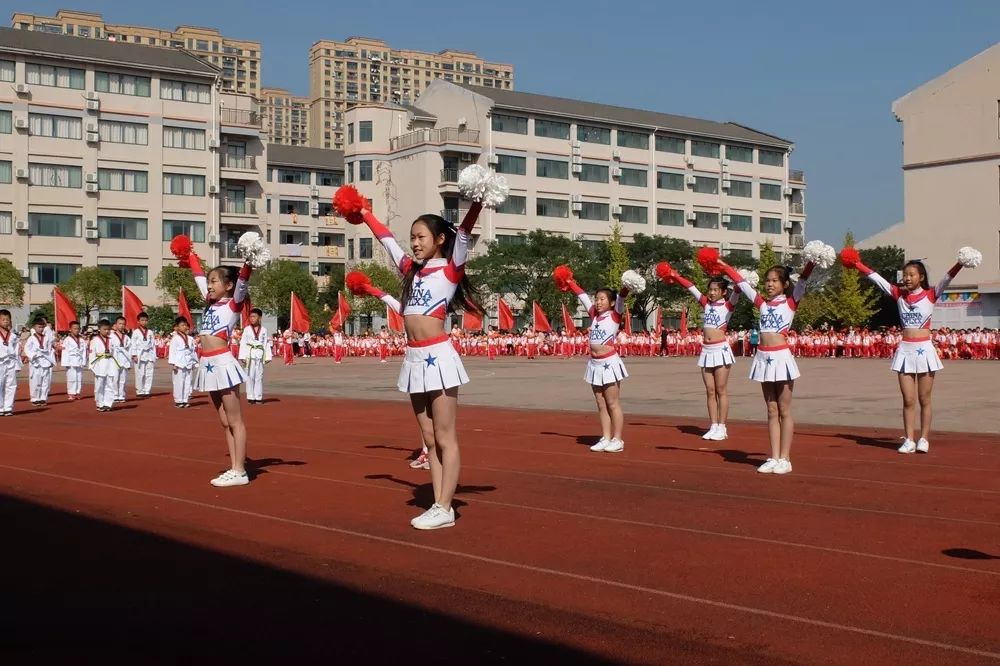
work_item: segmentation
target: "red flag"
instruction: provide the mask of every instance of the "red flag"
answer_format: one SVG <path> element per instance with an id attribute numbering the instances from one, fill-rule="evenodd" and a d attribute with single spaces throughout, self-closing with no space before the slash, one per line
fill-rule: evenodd
<path id="1" fill-rule="evenodd" d="M 656 321 L 656 327 L 655 331 L 657 336 L 661 335 L 663 330 L 663 315 L 662 306 L 657 308 Z"/>
<path id="2" fill-rule="evenodd" d="M 351 313 L 351 308 L 348 302 L 344 297 L 342 292 L 338 292 L 338 309 L 331 319 L 328 326 L 332 330 L 339 330 L 343 328 Z"/>
<path id="3" fill-rule="evenodd" d="M 144 308 L 142 303 L 136 294 L 123 285 L 122 290 L 123 315 L 126 320 L 126 326 L 129 330 L 138 328 L 138 315 Z"/>
<path id="4" fill-rule="evenodd" d="M 686 335 L 688 334 L 687 313 L 686 307 L 682 308 L 680 320 L 680 330 L 681 334 Z"/>
<path id="5" fill-rule="evenodd" d="M 252 303 L 248 295 L 243 302 L 241 312 L 241 328 L 245 328 L 250 325 L 250 315 L 252 308 Z"/>
<path id="6" fill-rule="evenodd" d="M 498 300 L 498 329 L 506 331 L 512 331 L 514 328 L 514 317 L 510 308 L 502 298 Z"/>
<path id="7" fill-rule="evenodd" d="M 185 317 L 190 327 L 193 328 L 193 319 L 183 289 L 179 289 L 178 300 L 178 316 Z"/>
<path id="8" fill-rule="evenodd" d="M 632 328 L 632 324 L 630 311 L 626 308 L 625 313 L 624 321 L 625 325 L 625 333 L 631 336 L 633 333 Z"/>
<path id="9" fill-rule="evenodd" d="M 551 332 L 551 327 L 547 318 L 540 306 L 534 300 L 532 305 L 533 313 L 533 327 L 535 331 L 542 332 Z"/>
<path id="10" fill-rule="evenodd" d="M 571 335 L 575 335 L 577 331 L 574 321 L 565 304 L 562 304 L 562 309 L 563 325 L 566 332 Z"/>
<path id="11" fill-rule="evenodd" d="M 74 305 L 58 288 L 53 288 L 53 294 L 55 317 L 55 322 L 54 326 L 56 331 L 60 332 L 69 330 L 69 324 L 77 319 L 77 314 Z"/>
<path id="12" fill-rule="evenodd" d="M 469 331 L 477 331 L 482 330 L 483 326 L 482 314 L 466 310 L 463 312 L 462 325 L 462 329 Z"/>
<path id="13" fill-rule="evenodd" d="M 292 292 L 290 296 L 291 300 L 290 321 L 290 330 L 297 332 L 308 332 L 311 327 L 311 318 L 307 309 L 303 302 Z"/>
<path id="14" fill-rule="evenodd" d="M 387 314 L 388 326 L 390 330 L 400 333 L 404 332 L 404 320 L 402 316 L 387 305 Z"/>

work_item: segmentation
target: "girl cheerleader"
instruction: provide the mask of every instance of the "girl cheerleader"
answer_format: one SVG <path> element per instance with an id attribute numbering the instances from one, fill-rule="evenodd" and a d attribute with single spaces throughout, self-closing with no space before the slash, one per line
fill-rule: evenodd
<path id="1" fill-rule="evenodd" d="M 454 526 L 455 514 L 452 504 L 459 477 L 460 457 L 455 425 L 459 388 L 470 380 L 443 324 L 453 301 L 474 312 L 482 314 L 465 272 L 472 230 L 483 206 L 496 206 L 506 198 L 507 186 L 504 180 L 479 165 L 473 165 L 463 170 L 459 178 L 460 191 L 474 200 L 459 228 L 437 215 L 423 214 L 411 224 L 410 242 L 413 258 L 407 257 L 390 231 L 372 214 L 370 203 L 351 186 L 340 187 L 332 201 L 339 214 L 353 224 L 365 223 L 387 251 L 403 277 L 402 296 L 404 323 L 409 342 L 397 384 L 399 390 L 408 394 L 424 441 L 428 446 L 435 503 L 410 522 L 415 529 L 430 530 Z"/>
<path id="2" fill-rule="evenodd" d="M 764 298 L 732 267 L 721 261 L 719 265 L 753 303 L 760 313 L 758 327 L 760 338 L 751 366 L 750 379 L 761 383 L 763 396 L 767 407 L 768 427 L 771 456 L 756 470 L 761 473 L 787 474 L 791 472 L 790 451 L 794 429 L 792 402 L 794 382 L 800 374 L 785 337 L 792 323 L 797 307 L 807 289 L 806 281 L 816 264 L 824 268 L 831 266 L 836 256 L 834 249 L 818 241 L 810 241 L 802 252 L 807 262 L 793 288 L 790 268 L 783 266 L 772 266 L 764 276 Z"/>
<path id="3" fill-rule="evenodd" d="M 553 277 L 561 291 L 572 290 L 592 320 L 590 327 L 590 356 L 584 376 L 585 381 L 590 384 L 595 398 L 603 435 L 590 451 L 615 453 L 623 451 L 623 414 L 620 402 L 620 382 L 629 375 L 614 346 L 621 324 L 626 298 L 630 292 L 641 293 L 645 288 L 645 280 L 633 271 L 626 271 L 622 277 L 622 287 L 616 297 L 612 289 L 602 288 L 597 291 L 593 300 L 575 281 L 571 269 L 563 264 L 554 270 Z"/>
<path id="4" fill-rule="evenodd" d="M 242 304 L 248 295 L 248 283 L 252 268 L 264 265 L 269 258 L 268 250 L 256 232 L 246 232 L 239 240 L 237 246 L 246 261 L 240 270 L 230 266 L 218 266 L 206 275 L 188 237 L 179 235 L 171 241 L 171 250 L 182 266 L 189 266 L 206 304 L 199 329 L 201 353 L 193 386 L 195 390 L 208 392 L 219 416 L 225 435 L 229 452 L 231 468 L 209 482 L 215 487 L 243 486 L 250 482 L 245 468 L 246 452 L 246 428 L 242 417 L 239 385 L 248 380 L 245 371 L 230 350 L 230 342 L 234 329 L 241 321 Z"/>
<path id="5" fill-rule="evenodd" d="M 935 303 L 962 267 L 976 268 L 982 260 L 982 254 L 973 248 L 964 247 L 959 250 L 958 261 L 947 273 L 933 290 L 929 287 L 926 268 L 922 261 L 915 260 L 905 263 L 903 270 L 902 288 L 892 284 L 861 262 L 859 254 L 854 248 L 848 247 L 841 251 L 840 258 L 844 266 L 857 268 L 885 293 L 896 300 L 903 333 L 890 368 L 898 374 L 898 381 L 903 401 L 903 420 L 905 439 L 897 451 L 901 453 L 928 452 L 932 413 L 931 397 L 935 373 L 944 368 L 931 340 L 930 325 Z M 915 406 L 918 400 L 921 408 L 921 437 L 915 441 Z"/>
<path id="6" fill-rule="evenodd" d="M 729 399 L 727 385 L 731 367 L 735 360 L 727 335 L 727 327 L 741 293 L 736 290 L 729 291 L 729 283 L 723 277 L 711 277 L 708 282 L 707 296 L 702 294 L 696 286 L 682 276 L 665 261 L 657 265 L 657 276 L 666 283 L 676 282 L 690 292 L 703 308 L 703 343 L 698 362 L 706 391 L 708 412 L 711 422 L 710 428 L 703 436 L 704 440 L 722 441 L 728 438 L 726 422 L 728 413 Z"/>

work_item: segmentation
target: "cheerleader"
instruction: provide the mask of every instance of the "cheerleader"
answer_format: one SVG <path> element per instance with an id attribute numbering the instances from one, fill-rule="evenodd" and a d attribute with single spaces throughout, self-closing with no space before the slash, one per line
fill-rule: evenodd
<path id="1" fill-rule="evenodd" d="M 706 392 L 707 407 L 711 423 L 710 429 L 702 436 L 704 440 L 721 441 L 728 438 L 726 422 L 728 413 L 729 399 L 727 385 L 731 367 L 736 362 L 727 337 L 727 327 L 740 297 L 740 291 L 730 290 L 728 282 L 723 277 L 711 277 L 708 282 L 707 295 L 702 294 L 696 286 L 682 276 L 666 262 L 661 262 L 657 267 L 657 275 L 665 282 L 675 282 L 689 291 L 703 308 L 703 343 L 698 362 Z"/>
<path id="2" fill-rule="evenodd" d="M 506 196 L 506 183 L 477 164 L 464 169 L 458 180 L 463 194 L 471 195 L 470 179 L 475 180 L 486 194 L 473 202 L 459 227 L 435 214 L 422 214 L 410 226 L 410 242 L 413 258 L 407 256 L 387 227 L 372 214 L 369 203 L 351 186 L 341 187 L 334 196 L 334 207 L 352 224 L 365 223 L 382 244 L 402 276 L 402 313 L 409 342 L 396 387 L 409 396 L 428 453 L 435 501 L 428 510 L 411 520 L 411 526 L 422 531 L 455 526 L 455 513 L 452 505 L 460 473 L 460 455 L 456 429 L 459 388 L 470 380 L 445 328 L 445 320 L 453 303 L 479 315 L 484 311 L 474 298 L 474 292 L 465 271 L 474 226 L 483 205 L 498 205 Z"/>
<path id="3" fill-rule="evenodd" d="M 898 451 L 905 454 L 917 452 L 929 453 L 929 437 L 932 418 L 932 391 L 935 375 L 943 366 L 931 340 L 931 319 L 935 304 L 952 280 L 963 267 L 975 268 L 982 260 L 981 252 L 965 246 L 959 250 L 958 261 L 946 274 L 933 290 L 929 287 L 926 267 L 922 261 L 915 260 L 905 263 L 902 273 L 902 288 L 891 284 L 875 271 L 863 264 L 857 251 L 849 247 L 841 251 L 841 262 L 848 268 L 853 267 L 865 274 L 879 289 L 896 300 L 902 329 L 902 335 L 890 368 L 897 373 L 903 404 L 902 412 L 905 438 Z M 915 408 L 918 401 L 921 409 L 920 438 L 915 440 Z"/>
<path id="4" fill-rule="evenodd" d="M 79 400 L 82 389 L 82 381 L 83 369 L 87 364 L 87 343 L 79 336 L 80 324 L 76 321 L 71 321 L 69 333 L 62 341 L 62 351 L 59 364 L 66 369 L 67 396 L 70 401 Z"/>
<path id="5" fill-rule="evenodd" d="M 626 369 L 614 346 L 622 321 L 626 298 L 631 289 L 639 294 L 645 287 L 645 280 L 633 271 L 627 271 L 622 277 L 623 286 L 616 297 L 612 289 L 602 288 L 597 291 L 593 300 L 576 282 L 569 267 L 564 265 L 556 268 L 552 274 L 561 291 L 572 290 L 592 320 L 590 328 L 590 356 L 583 379 L 590 385 L 595 398 L 603 435 L 590 451 L 615 453 L 623 451 L 623 414 L 620 402 L 620 382 L 629 376 Z"/>

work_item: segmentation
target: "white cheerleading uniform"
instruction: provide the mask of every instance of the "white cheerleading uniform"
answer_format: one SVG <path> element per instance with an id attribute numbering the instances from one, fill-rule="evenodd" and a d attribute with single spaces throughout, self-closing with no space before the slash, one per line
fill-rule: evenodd
<path id="1" fill-rule="evenodd" d="M 133 331 L 131 341 L 131 354 L 136 359 L 134 373 L 136 394 L 140 396 L 150 396 L 156 357 L 155 335 L 152 331 L 140 327 Z"/>
<path id="2" fill-rule="evenodd" d="M 62 351 L 60 365 L 66 369 L 67 394 L 72 397 L 79 396 L 82 391 L 82 381 L 83 369 L 86 365 L 87 359 L 87 347 L 85 341 L 78 336 L 68 335 L 62 341 Z"/>
<path id="3" fill-rule="evenodd" d="M 613 346 L 618 336 L 624 310 L 627 290 L 623 289 L 619 292 L 614 308 L 599 314 L 589 295 L 573 282 L 571 286 L 581 304 L 592 319 L 590 327 L 590 345 Z M 592 353 L 585 369 L 584 379 L 589 385 L 601 387 L 619 383 L 629 376 L 626 368 L 618 353 L 614 350 L 597 356 Z"/>
<path id="4" fill-rule="evenodd" d="M 236 326 L 241 320 L 242 304 L 248 294 L 248 283 L 252 267 L 245 263 L 241 268 L 232 298 L 225 297 L 214 301 L 208 301 L 207 280 L 199 265 L 193 264 L 192 269 L 197 284 L 203 296 L 208 304 L 202 316 L 199 335 L 218 337 L 228 343 Z M 207 352 L 203 351 L 198 366 L 198 370 L 193 382 L 194 390 L 208 392 L 236 388 L 248 379 L 244 368 L 233 355 L 228 344 L 224 347 Z"/>
<path id="5" fill-rule="evenodd" d="M 692 283 L 678 275 L 677 281 L 690 292 L 703 308 L 703 330 L 714 329 L 727 333 L 728 325 L 740 297 L 740 292 L 734 289 L 729 299 L 722 299 L 715 301 L 711 301 Z M 698 362 L 699 367 L 709 369 L 717 367 L 727 367 L 735 364 L 735 358 L 727 336 L 721 340 L 710 342 L 703 339 L 701 351 Z"/>
<path id="6" fill-rule="evenodd" d="M 17 384 L 17 372 L 22 368 L 22 362 L 20 356 L 20 343 L 19 336 L 9 329 L 6 333 L 0 330 L 0 414 L 13 414 Z"/>
<path id="7" fill-rule="evenodd" d="M 99 334 L 91 339 L 89 347 L 89 365 L 95 377 L 94 392 L 95 401 L 98 408 L 110 408 L 114 403 L 120 369 L 118 362 L 113 350 L 112 336 L 105 338 Z"/>
<path id="8" fill-rule="evenodd" d="M 269 336 L 266 328 L 262 326 L 255 327 L 251 325 L 243 329 L 240 341 L 238 359 L 245 363 L 248 377 L 246 390 L 248 400 L 263 401 L 263 388 L 264 364 L 272 360 L 272 352 L 269 342 Z"/>
<path id="9" fill-rule="evenodd" d="M 897 286 L 891 284 L 876 272 L 861 263 L 856 267 L 885 293 L 896 301 L 902 329 L 919 329 L 930 330 L 931 320 L 936 302 L 961 268 L 961 264 L 957 264 L 946 274 L 935 288 L 930 290 L 922 289 L 906 294 Z M 933 373 L 943 369 L 943 365 L 930 338 L 923 340 L 901 340 L 892 359 L 891 368 L 895 372 L 907 374 Z"/>
<path id="10" fill-rule="evenodd" d="M 128 369 L 132 367 L 131 358 L 131 339 L 128 335 L 112 330 L 110 337 L 112 350 L 118 365 L 119 371 L 116 379 L 115 392 L 115 401 L 123 401 L 126 399 L 126 389 Z"/>
<path id="11" fill-rule="evenodd" d="M 198 360 L 195 348 L 195 339 L 191 336 L 175 332 L 170 338 L 168 350 L 168 362 L 173 368 L 172 374 L 173 396 L 175 404 L 188 404 L 192 392 L 192 372 L 198 364 Z"/>
<path id="12" fill-rule="evenodd" d="M 53 338 L 33 331 L 24 343 L 23 354 L 28 360 L 29 368 L 30 395 L 32 402 L 46 402 L 51 388 L 53 368 L 57 365 L 53 345 Z"/>

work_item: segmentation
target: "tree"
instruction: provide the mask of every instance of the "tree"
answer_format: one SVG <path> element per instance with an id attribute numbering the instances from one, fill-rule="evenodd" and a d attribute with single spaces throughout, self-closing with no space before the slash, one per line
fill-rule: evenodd
<path id="1" fill-rule="evenodd" d="M 324 312 L 331 313 L 337 310 L 339 305 L 338 298 L 338 293 L 345 288 L 345 266 L 342 264 L 334 264 L 331 271 L 328 276 L 326 287 L 318 293 L 318 304 Z"/>
<path id="2" fill-rule="evenodd" d="M 173 330 L 174 321 L 177 316 L 172 306 L 167 305 L 156 305 L 146 307 L 145 310 L 149 317 L 148 325 L 151 330 L 161 333 L 168 333 Z"/>
<path id="3" fill-rule="evenodd" d="M 680 296 L 676 289 L 658 279 L 655 272 L 656 265 L 662 261 L 667 261 L 679 271 L 685 271 L 693 250 L 689 241 L 659 235 L 653 236 L 637 233 L 633 238 L 633 242 L 628 246 L 630 266 L 645 277 L 647 281 L 647 289 L 641 294 L 635 295 L 630 310 L 635 320 L 648 321 L 655 311 L 658 305 L 674 300 Z"/>
<path id="4" fill-rule="evenodd" d="M 176 302 L 179 290 L 183 289 L 188 305 L 192 308 L 203 308 L 205 303 L 203 298 L 190 269 L 171 265 L 164 265 L 155 281 L 155 285 L 160 292 L 163 299 L 169 302 Z M 207 265 L 202 261 L 203 270 L 207 271 Z"/>
<path id="5" fill-rule="evenodd" d="M 905 261 L 905 254 L 903 249 L 896 246 L 877 246 L 877 247 L 861 250 L 860 255 L 863 262 L 892 284 L 896 284 L 897 271 L 902 268 Z M 897 306 L 892 297 L 885 294 L 878 290 L 878 310 L 871 319 L 870 323 L 873 328 L 898 324 L 898 317 Z"/>
<path id="6" fill-rule="evenodd" d="M 822 292 L 826 305 L 827 313 L 832 323 L 841 327 L 866 325 L 871 317 L 877 309 L 877 298 L 872 288 L 861 283 L 862 276 L 855 270 L 839 270 L 830 285 Z M 853 247 L 854 243 L 853 233 L 849 232 L 845 236 L 844 246 Z"/>
<path id="7" fill-rule="evenodd" d="M 6 257 L 0 260 L 0 304 L 15 306 L 20 306 L 23 304 L 24 292 L 24 282 L 17 268 Z"/>
<path id="8" fill-rule="evenodd" d="M 315 281 L 309 272 L 303 269 L 298 263 L 287 260 L 276 260 L 253 274 L 250 281 L 250 297 L 254 306 L 275 315 L 280 322 L 289 322 L 291 303 L 291 294 L 293 291 L 313 314 L 319 310 L 317 298 L 318 291 Z M 320 323 L 314 316 L 314 323 L 319 327 Z"/>
<path id="9" fill-rule="evenodd" d="M 27 323 L 30 324 L 37 316 L 44 316 L 54 327 L 55 323 L 55 313 L 54 302 L 51 300 L 48 302 L 35 307 L 29 315 Z"/>
<path id="10" fill-rule="evenodd" d="M 612 227 L 610 237 L 605 240 L 609 261 L 605 275 L 605 284 L 614 290 L 618 290 L 621 286 L 621 275 L 630 268 L 629 259 L 629 252 L 622 240 L 622 228 L 620 222 L 616 221 Z"/>
<path id="11" fill-rule="evenodd" d="M 62 291 L 73 303 L 78 313 L 83 313 L 83 328 L 87 328 L 90 324 L 92 311 L 111 306 L 121 306 L 121 284 L 117 276 L 110 271 L 96 266 L 80 268 L 67 280 L 59 286 Z"/>
<path id="12" fill-rule="evenodd" d="M 399 297 L 401 287 L 401 283 L 398 272 L 394 269 L 378 262 L 364 262 L 356 265 L 355 270 L 362 272 L 370 278 L 374 286 L 389 294 Z M 384 315 L 386 307 L 382 301 L 374 297 L 367 296 L 352 298 L 352 313 L 359 315 Z"/>

